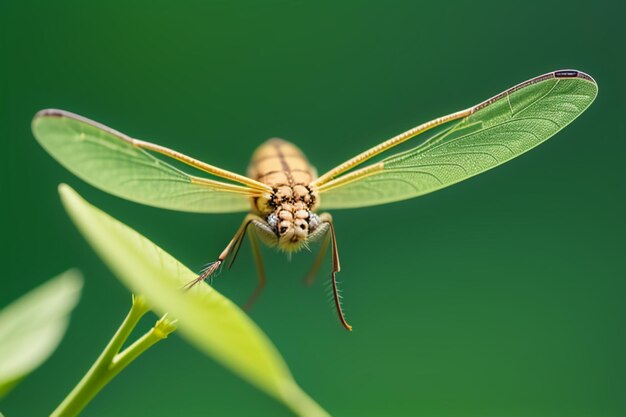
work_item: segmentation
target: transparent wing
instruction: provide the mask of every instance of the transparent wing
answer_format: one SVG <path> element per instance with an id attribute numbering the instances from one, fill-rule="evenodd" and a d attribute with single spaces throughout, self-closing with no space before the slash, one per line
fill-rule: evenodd
<path id="1" fill-rule="evenodd" d="M 213 167 L 169 149 L 134 139 L 100 124 L 73 114 L 58 110 L 44 110 L 35 116 L 32 125 L 33 134 L 39 142 L 52 156 L 69 170 L 87 182 L 107 192 L 129 200 L 157 207 L 190 212 L 233 212 L 250 210 L 250 197 L 262 195 L 263 185 L 247 178 Z M 146 149 L 155 151 L 215 175 L 239 182 L 248 181 L 247 185 L 238 185 L 192 176 L 152 155 Z"/>
<path id="2" fill-rule="evenodd" d="M 349 208 L 376 205 L 416 197 L 446 187 L 495 167 L 533 148 L 548 139 L 575 119 L 592 103 L 597 94 L 597 86 L 594 80 L 584 73 L 572 70 L 563 70 L 537 77 L 510 89 L 478 105 L 457 114 L 468 113 L 466 117 L 413 149 L 393 155 L 379 162 L 330 180 L 317 187 L 320 195 L 321 209 Z"/>

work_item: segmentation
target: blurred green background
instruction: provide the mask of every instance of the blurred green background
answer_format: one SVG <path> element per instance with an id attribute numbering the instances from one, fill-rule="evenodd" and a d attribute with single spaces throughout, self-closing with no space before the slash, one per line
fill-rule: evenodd
<path id="1" fill-rule="evenodd" d="M 300 384 L 334 416 L 626 416 L 625 260 L 626 204 L 624 193 L 626 150 L 624 65 L 625 59 L 624 2 L 415 2 L 196 1 L 94 2 L 63 0 L 48 2 L 0 1 L 0 99 L 2 268 L 0 306 L 72 265 L 82 269 L 88 281 L 66 337 L 50 360 L 15 389 L 0 405 L 6 416 L 47 415 L 78 381 L 107 342 L 129 307 L 130 297 L 82 239 L 60 206 L 56 185 L 66 181 L 93 203 L 141 232 L 195 270 L 214 258 L 230 239 L 243 216 L 184 214 L 133 204 L 100 192 L 74 177 L 44 152 L 31 136 L 29 123 L 36 110 L 54 106 L 82 114 L 136 137 L 173 148 L 224 168 L 244 172 L 253 149 L 268 137 L 279 136 L 297 143 L 322 172 L 376 143 L 427 120 L 473 105 L 519 82 L 551 70 L 574 67 L 594 76 L 601 89 L 597 100 L 586 113 L 545 145 L 499 168 L 458 185 L 418 199 L 374 208 L 333 212 L 339 240 L 347 316 L 356 329 L 350 335 L 338 323 L 324 290 L 325 274 L 312 289 L 301 282 L 314 256 L 301 252 L 289 263 L 281 253 L 265 250 L 270 283 L 251 315 L 277 344 Z M 139 359 L 99 395 L 84 412 L 85 416 L 290 416 L 289 412 L 174 336 Z M 234 267 L 214 281 L 218 290 L 242 304 L 254 287 L 257 277 L 246 247 Z"/>

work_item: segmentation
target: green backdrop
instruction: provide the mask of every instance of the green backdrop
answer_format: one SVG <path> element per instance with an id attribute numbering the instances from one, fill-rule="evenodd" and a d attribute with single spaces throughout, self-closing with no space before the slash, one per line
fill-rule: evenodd
<path id="1" fill-rule="evenodd" d="M 268 137 L 279 136 L 298 144 L 322 172 L 372 145 L 424 121 L 474 104 L 520 82 L 550 70 L 573 67 L 589 73 L 599 82 L 599 97 L 586 113 L 545 145 L 499 168 L 445 190 L 418 199 L 374 208 L 333 212 L 338 234 L 346 312 L 355 329 L 350 335 L 338 323 L 324 289 L 325 274 L 312 289 L 301 284 L 313 255 L 301 252 L 289 262 L 281 253 L 265 250 L 270 283 L 251 315 L 277 344 L 300 384 L 335 416 L 533 416 L 626 416 L 625 376 L 625 176 L 626 151 L 624 63 L 626 54 L 623 1 L 513 2 L 328 2 L 286 1 L 92 2 L 69 0 L 46 2 L 4 0 L 0 2 L 0 99 L 2 268 L 0 306 L 68 267 L 78 266 L 87 277 L 84 292 L 66 337 L 52 358 L 23 382 L 0 405 L 6 417 L 46 415 L 61 401 L 97 356 L 129 307 L 130 297 L 81 238 L 60 206 L 56 185 L 66 181 L 94 204 L 140 231 L 195 270 L 216 256 L 237 229 L 241 216 L 184 214 L 137 205 L 100 192 L 77 179 L 46 154 L 34 140 L 28 127 L 33 114 L 44 107 L 62 108 L 90 117 L 136 137 L 169 146 L 218 166 L 244 173 L 253 149 Z M 290 416 L 290 412 L 174 336 L 139 359 L 96 398 L 85 411 L 85 416 Z M 255 285 L 255 269 L 245 247 L 234 267 L 214 281 L 218 290 L 242 304 Z"/>

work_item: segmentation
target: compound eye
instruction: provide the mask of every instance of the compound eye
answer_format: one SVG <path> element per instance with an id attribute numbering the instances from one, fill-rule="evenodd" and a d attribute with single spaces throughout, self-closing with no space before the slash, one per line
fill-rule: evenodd
<path id="1" fill-rule="evenodd" d="M 267 218 L 267 221 L 271 228 L 276 229 L 278 222 L 278 217 L 275 213 L 271 213 Z"/>
<path id="2" fill-rule="evenodd" d="M 309 226 L 311 230 L 315 230 L 319 225 L 320 224 L 320 220 L 318 215 L 314 213 L 310 213 L 309 220 Z"/>

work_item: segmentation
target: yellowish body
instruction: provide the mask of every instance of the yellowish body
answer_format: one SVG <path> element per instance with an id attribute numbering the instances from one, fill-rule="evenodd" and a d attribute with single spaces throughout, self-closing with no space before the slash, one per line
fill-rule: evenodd
<path id="1" fill-rule="evenodd" d="M 301 249 L 305 244 L 310 232 L 314 231 L 319 224 L 319 217 L 313 213 L 319 202 L 319 197 L 309 184 L 317 178 L 316 170 L 311 165 L 298 147 L 284 140 L 275 138 L 267 141 L 255 151 L 248 169 L 248 176 L 253 179 L 272 187 L 272 193 L 259 197 L 252 197 L 252 211 L 257 213 L 266 220 L 279 237 L 277 244 L 279 248 L 289 252 Z"/>

